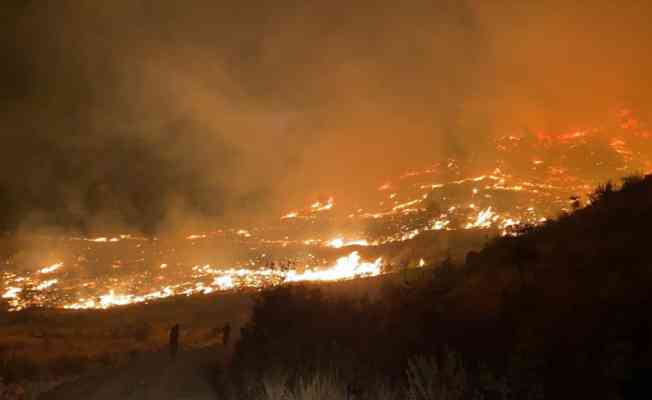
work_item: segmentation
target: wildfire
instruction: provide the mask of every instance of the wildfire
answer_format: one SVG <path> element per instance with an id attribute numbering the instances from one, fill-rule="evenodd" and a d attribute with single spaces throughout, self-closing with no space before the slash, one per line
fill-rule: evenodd
<path id="1" fill-rule="evenodd" d="M 76 302 L 62 305 L 66 309 L 105 309 L 116 306 L 147 302 L 177 295 L 207 294 L 217 291 L 233 290 L 239 288 L 260 288 L 294 282 L 319 281 L 337 281 L 366 276 L 376 276 L 381 274 L 383 261 L 380 257 L 373 262 L 363 262 L 358 252 L 352 252 L 347 256 L 339 258 L 333 266 L 319 268 L 307 266 L 301 271 L 294 269 L 281 270 L 273 269 L 230 269 L 222 270 L 213 268 L 209 265 L 194 267 L 199 276 L 214 275 L 213 280 L 207 285 L 201 282 L 197 283 L 192 287 L 183 289 L 181 285 L 167 286 L 155 291 L 141 295 L 125 294 L 120 294 L 113 290 L 106 294 L 101 295 L 96 299 L 81 298 Z M 22 289 L 12 288 L 2 297 L 15 299 Z M 49 283 L 48 287 L 55 283 Z"/>
<path id="2" fill-rule="evenodd" d="M 358 252 L 353 252 L 348 256 L 339 258 L 334 266 L 323 270 L 307 268 L 301 274 L 293 270 L 288 272 L 285 278 L 284 282 L 317 281 L 335 281 L 364 276 L 378 276 L 381 272 L 382 260 L 380 257 L 372 263 L 368 262 L 361 262 Z"/>
<path id="3" fill-rule="evenodd" d="M 334 197 L 330 196 L 326 201 L 316 201 L 306 208 L 299 211 L 292 211 L 288 212 L 280 217 L 281 220 L 290 220 L 300 218 L 307 218 L 311 219 L 315 218 L 315 214 L 333 209 L 335 202 Z"/>
<path id="4" fill-rule="evenodd" d="M 582 127 L 565 132 L 540 132 L 536 134 L 507 134 L 496 139 L 496 162 L 483 167 L 459 160 L 449 159 L 368 185 L 369 207 L 363 208 L 350 199 L 341 202 L 342 213 L 332 213 L 336 203 L 333 196 L 306 203 L 299 207 L 289 205 L 286 213 L 269 226 L 229 227 L 203 233 L 187 233 L 182 239 L 164 240 L 126 235 L 65 238 L 59 242 L 76 247 L 69 258 L 62 259 L 51 265 L 33 269 L 22 260 L 6 260 L 0 275 L 0 295 L 13 311 L 32 306 L 92 309 L 147 302 L 171 296 L 204 294 L 244 288 L 258 289 L 290 282 L 312 280 L 321 281 L 351 279 L 360 276 L 373 276 L 381 273 L 382 260 L 362 261 L 357 251 L 336 260 L 331 258 L 334 250 L 354 246 L 374 246 L 411 240 L 429 231 L 488 230 L 487 234 L 504 235 L 518 234 L 521 225 L 542 223 L 568 206 L 569 195 L 583 197 L 611 176 L 599 175 L 596 170 L 619 175 L 639 171 L 652 171 L 652 161 L 643 153 L 652 135 L 649 126 L 627 110 L 618 115 L 616 125 L 598 129 Z M 422 266 L 433 260 L 432 256 L 420 253 L 414 263 Z M 226 246 L 234 243 L 239 251 L 221 253 Z M 89 276 L 88 271 L 98 271 L 97 276 Z M 217 268 L 218 263 L 229 268 Z M 331 229 L 339 229 L 335 236 Z"/>

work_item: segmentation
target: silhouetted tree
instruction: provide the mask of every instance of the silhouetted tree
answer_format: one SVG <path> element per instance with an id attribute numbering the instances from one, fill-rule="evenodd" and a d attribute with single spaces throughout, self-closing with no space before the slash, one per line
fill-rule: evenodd
<path id="1" fill-rule="evenodd" d="M 597 187 L 589 196 L 591 203 L 596 203 L 600 201 L 607 201 L 614 192 L 613 187 L 612 181 L 608 181 L 606 184 L 602 184 Z"/>

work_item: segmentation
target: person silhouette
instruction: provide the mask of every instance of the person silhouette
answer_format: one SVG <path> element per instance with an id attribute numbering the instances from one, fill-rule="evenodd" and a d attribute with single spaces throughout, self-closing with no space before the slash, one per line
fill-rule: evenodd
<path id="1" fill-rule="evenodd" d="M 169 338 L 169 345 L 170 355 L 173 360 L 175 359 L 178 352 L 179 346 L 179 332 L 180 328 L 179 324 L 175 324 L 171 329 L 170 331 Z"/>
<path id="2" fill-rule="evenodd" d="M 231 327 L 229 323 L 226 323 L 222 329 L 222 342 L 223 346 L 228 346 L 229 340 L 230 339 Z"/>

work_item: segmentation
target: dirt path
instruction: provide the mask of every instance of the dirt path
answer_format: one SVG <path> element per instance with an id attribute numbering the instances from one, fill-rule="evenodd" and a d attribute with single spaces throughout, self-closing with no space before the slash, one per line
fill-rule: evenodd
<path id="1" fill-rule="evenodd" d="M 167 352 L 160 352 L 141 355 L 133 361 L 121 368 L 113 368 L 95 372 L 75 382 L 69 383 L 39 397 L 39 400 L 87 400 L 109 400 L 122 399 L 145 400 L 154 399 L 158 400 L 175 399 L 210 400 L 216 399 L 216 395 L 211 383 L 211 366 L 226 359 L 226 352 L 221 348 L 212 347 L 208 348 L 180 352 L 176 360 L 171 360 Z"/>

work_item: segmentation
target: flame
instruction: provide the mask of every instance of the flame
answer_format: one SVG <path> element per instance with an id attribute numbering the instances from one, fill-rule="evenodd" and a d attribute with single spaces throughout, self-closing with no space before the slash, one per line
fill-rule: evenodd
<path id="1" fill-rule="evenodd" d="M 445 219 L 441 219 L 443 220 L 433 220 L 431 225 L 431 229 L 434 230 L 444 230 L 450 223 L 450 221 Z"/>
<path id="2" fill-rule="evenodd" d="M 422 199 L 414 199 L 416 200 L 409 201 L 405 203 L 400 204 L 393 207 L 392 211 L 395 211 L 407 209 L 412 206 L 417 204 L 422 201 L 420 200 Z"/>
<path id="3" fill-rule="evenodd" d="M 344 240 L 340 238 L 335 238 L 337 239 L 333 239 L 328 242 L 327 241 L 327 246 L 330 247 L 336 248 L 340 248 L 344 246 Z"/>
<path id="4" fill-rule="evenodd" d="M 328 247 L 335 248 L 339 248 L 357 245 L 360 246 L 369 246 L 369 242 L 363 239 L 355 240 L 346 240 L 340 237 L 327 241 L 326 245 Z"/>
<path id="5" fill-rule="evenodd" d="M 105 237 L 101 237 L 85 239 L 83 239 L 90 242 L 101 243 L 105 243 L 109 242 L 114 243 L 119 241 L 124 238 L 129 238 L 129 236 L 127 235 L 123 235 L 120 237 L 110 237 L 112 238 Z"/>
<path id="6" fill-rule="evenodd" d="M 236 232 L 238 234 L 236 235 L 242 236 L 248 238 L 252 236 L 250 232 L 249 231 L 244 229 L 241 229 Z"/>
<path id="7" fill-rule="evenodd" d="M 627 160 L 631 159 L 634 153 L 628 148 L 626 143 L 624 139 L 616 137 L 611 140 L 609 144 L 614 150 L 616 152 L 622 156 Z"/>
<path id="8" fill-rule="evenodd" d="M 63 266 L 63 262 L 59 262 L 48 267 L 45 267 L 39 270 L 38 272 L 42 274 L 48 274 L 53 272 L 59 269 Z"/>
<path id="9" fill-rule="evenodd" d="M 14 287 L 8 287 L 5 292 L 2 296 L 2 298 L 7 299 L 16 299 L 19 293 L 23 290 L 22 288 Z"/>
<path id="10" fill-rule="evenodd" d="M 499 217 L 492 211 L 492 207 L 489 207 L 480 211 L 475 218 L 473 222 L 468 223 L 465 227 L 465 229 L 482 228 L 487 228 L 491 226 L 492 222 L 495 222 Z"/>
<path id="11" fill-rule="evenodd" d="M 320 270 L 308 268 L 302 273 L 298 273 L 295 271 L 290 271 L 285 278 L 285 282 L 316 281 L 334 281 L 363 276 L 376 276 L 381 273 L 382 259 L 380 258 L 372 263 L 368 262 L 361 262 L 358 252 L 354 252 L 345 257 L 339 258 L 334 266 L 324 270 Z"/>
<path id="12" fill-rule="evenodd" d="M 313 212 L 317 212 L 329 210 L 333 208 L 334 206 L 334 198 L 330 197 L 327 201 L 323 203 L 319 201 L 316 202 L 311 205 L 311 208 Z"/>
<path id="13" fill-rule="evenodd" d="M 106 309 L 112 307 L 147 302 L 176 295 L 182 295 L 207 294 L 216 291 L 223 291 L 236 289 L 242 287 L 257 288 L 294 282 L 311 281 L 336 281 L 350 279 L 365 276 L 376 276 L 382 273 L 382 257 L 372 262 L 364 262 L 357 251 L 351 253 L 347 256 L 339 258 L 333 266 L 320 268 L 306 266 L 302 272 L 295 269 L 280 270 L 268 268 L 258 269 L 228 269 L 224 270 L 216 269 L 208 265 L 192 267 L 198 276 L 215 276 L 208 286 L 201 282 L 196 283 L 193 287 L 182 289 L 181 285 L 167 286 L 159 290 L 141 295 L 125 294 L 119 294 L 113 289 L 95 299 L 81 298 L 74 302 L 62 306 L 67 309 Z M 22 289 L 14 288 L 14 290 L 5 295 L 16 297 Z M 48 283 L 48 287 L 51 286 L 55 283 Z"/>
<path id="14" fill-rule="evenodd" d="M 26 307 L 21 303 L 19 296 L 23 289 L 18 287 L 7 287 L 4 294 L 2 296 L 3 299 L 7 299 L 9 305 L 11 308 L 9 310 L 18 311 Z"/>
<path id="15" fill-rule="evenodd" d="M 234 282 L 232 277 L 227 275 L 228 276 L 224 276 L 216 277 L 213 282 L 213 285 L 218 287 L 218 288 L 222 290 L 233 289 L 235 286 Z"/>
<path id="16" fill-rule="evenodd" d="M 281 219 L 293 219 L 298 217 L 299 216 L 298 212 L 289 212 L 281 217 Z"/>
<path id="17" fill-rule="evenodd" d="M 300 211 L 291 211 L 285 214 L 280 217 L 281 220 L 286 220 L 300 218 L 314 218 L 314 214 L 321 212 L 330 210 L 334 207 L 335 203 L 334 199 L 331 195 L 325 202 L 317 201 L 313 203 L 307 208 Z"/>
<path id="18" fill-rule="evenodd" d="M 58 283 L 58 280 L 56 279 L 50 279 L 52 280 L 47 280 L 42 282 L 35 287 L 35 290 L 37 290 L 41 291 L 46 289 Z"/>

